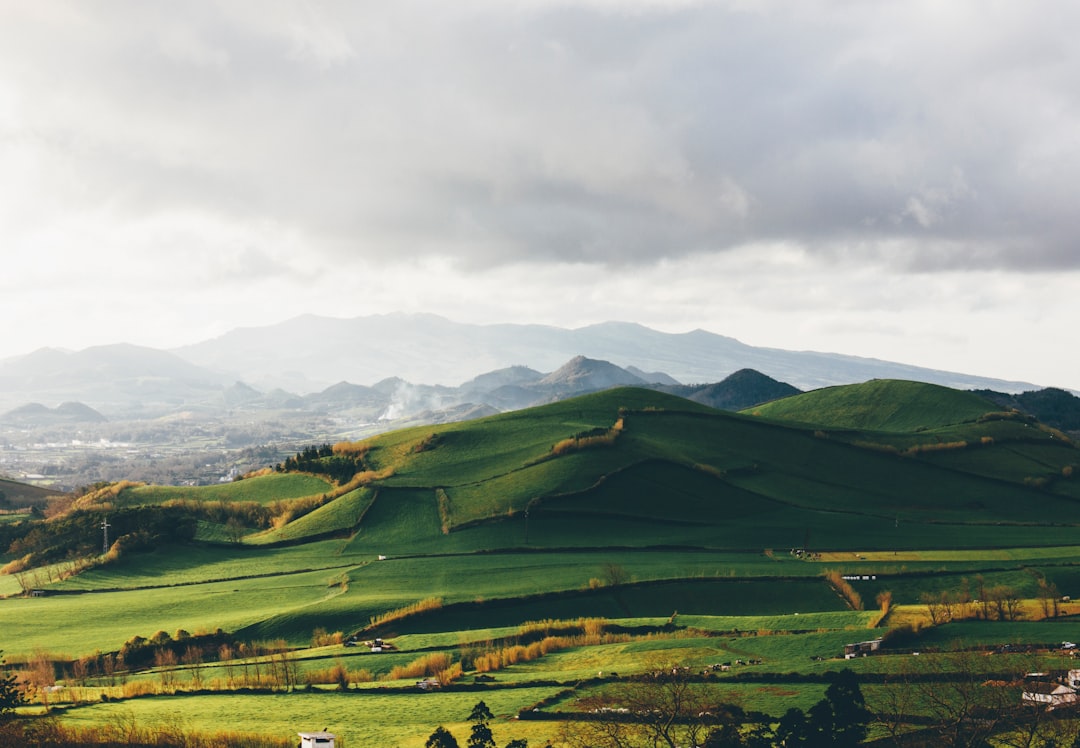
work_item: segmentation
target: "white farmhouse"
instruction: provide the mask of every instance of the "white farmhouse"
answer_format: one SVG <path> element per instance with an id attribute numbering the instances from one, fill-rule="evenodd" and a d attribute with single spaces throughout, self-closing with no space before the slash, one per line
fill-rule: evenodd
<path id="1" fill-rule="evenodd" d="M 336 734 L 324 731 L 314 732 L 299 732 L 298 734 L 301 740 L 300 744 L 300 748 L 335 748 Z"/>

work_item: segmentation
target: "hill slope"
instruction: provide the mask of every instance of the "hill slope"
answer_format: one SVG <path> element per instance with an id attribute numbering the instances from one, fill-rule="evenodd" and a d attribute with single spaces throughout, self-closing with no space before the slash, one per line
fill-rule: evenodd
<path id="1" fill-rule="evenodd" d="M 798 394 L 799 390 L 791 385 L 781 382 L 751 369 L 742 369 L 726 377 L 722 382 L 702 385 L 678 385 L 656 386 L 658 390 L 683 397 L 717 409 L 738 411 L 764 403 Z"/>
<path id="2" fill-rule="evenodd" d="M 917 382 L 893 380 L 873 380 L 865 383 L 824 388 L 786 398 L 753 408 L 754 414 L 774 419 L 839 428 L 879 431 L 912 432 L 972 421 L 998 408 L 991 402 L 973 393 Z"/>
<path id="3" fill-rule="evenodd" d="M 384 476 L 368 484 L 375 492 L 361 521 L 348 512 L 349 525 L 336 525 L 331 504 L 304 520 L 311 533 L 363 530 L 352 544 L 395 552 L 536 547 L 678 546 L 736 548 L 799 545 L 808 529 L 824 547 L 922 547 L 936 543 L 995 543 L 1030 526 L 1047 538 L 1069 535 L 1063 525 L 1080 524 L 1080 485 L 1070 476 L 1080 461 L 1080 450 L 1054 433 L 1006 416 L 978 419 L 993 406 L 971 394 L 909 383 L 880 382 L 846 392 L 824 392 L 822 396 L 847 409 L 833 420 L 843 433 L 714 410 L 683 399 L 643 389 L 621 388 L 470 422 L 412 428 L 365 441 L 366 463 Z M 794 411 L 805 421 L 818 411 L 805 409 L 813 398 Z M 957 524 L 979 529 L 956 541 Z M 855 407 L 859 396 L 876 398 L 864 407 Z M 904 423 L 929 430 L 902 432 Z"/>

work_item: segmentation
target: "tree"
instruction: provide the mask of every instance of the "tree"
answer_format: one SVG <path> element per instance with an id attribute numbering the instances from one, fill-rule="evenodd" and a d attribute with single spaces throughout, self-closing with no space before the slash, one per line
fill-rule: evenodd
<path id="1" fill-rule="evenodd" d="M 891 679 L 875 691 L 874 713 L 879 723 L 892 735 L 902 734 L 911 723 L 911 715 L 929 718 L 935 744 L 951 748 L 968 748 L 982 745 L 1020 710 L 1019 691 L 991 669 L 995 660 L 973 651 L 959 651 L 946 654 L 907 658 Z"/>
<path id="2" fill-rule="evenodd" d="M 14 675 L 0 670 L 0 724 L 9 721 L 14 714 L 15 707 L 23 703 L 23 694 Z M 0 650 L 0 669 L 5 664 Z"/>
<path id="3" fill-rule="evenodd" d="M 625 584 L 629 581 L 629 575 L 624 567 L 614 562 L 607 562 L 603 568 L 604 580 L 607 586 L 617 586 Z"/>
<path id="4" fill-rule="evenodd" d="M 493 716 L 486 704 L 481 699 L 473 708 L 468 719 L 472 723 L 470 735 L 467 744 L 468 748 L 495 748 L 495 742 L 489 724 Z"/>
<path id="5" fill-rule="evenodd" d="M 651 748 L 702 745 L 724 707 L 711 700 L 707 687 L 695 682 L 690 672 L 681 668 L 668 666 L 654 671 L 622 686 L 616 695 L 594 696 L 582 699 L 579 706 L 593 718 L 564 723 L 561 732 L 562 741 L 573 748 Z"/>
<path id="6" fill-rule="evenodd" d="M 798 708 L 792 707 L 782 716 L 777 725 L 775 735 L 775 743 L 782 748 L 799 748 L 808 744 L 809 727 L 806 714 Z"/>
<path id="7" fill-rule="evenodd" d="M 722 705 L 713 715 L 714 723 L 706 738 L 703 748 L 741 748 L 748 744 L 741 731 L 741 727 L 747 720 L 744 710 L 736 705 Z"/>
<path id="8" fill-rule="evenodd" d="M 458 743 L 451 733 L 442 726 L 438 726 L 428 738 L 425 744 L 425 748 L 459 748 Z"/>
<path id="9" fill-rule="evenodd" d="M 866 706 L 865 701 L 854 672 L 846 668 L 839 673 L 831 677 L 831 682 L 826 691 L 824 703 L 830 715 L 828 740 L 829 744 L 843 748 L 857 745 L 865 739 L 871 715 Z"/>
<path id="10" fill-rule="evenodd" d="M 225 524 L 225 533 L 230 542 L 236 544 L 240 544 L 246 532 L 246 529 L 241 521 L 235 517 L 230 517 Z"/>

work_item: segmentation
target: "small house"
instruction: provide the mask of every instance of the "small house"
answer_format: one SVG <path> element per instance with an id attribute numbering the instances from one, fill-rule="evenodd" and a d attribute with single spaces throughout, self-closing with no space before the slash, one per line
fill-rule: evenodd
<path id="1" fill-rule="evenodd" d="M 336 734 L 324 731 L 314 732 L 299 732 L 300 741 L 299 748 L 335 748 Z"/>
<path id="2" fill-rule="evenodd" d="M 845 659 L 850 659 L 860 656 L 866 656 L 871 653 L 879 650 L 882 642 L 881 638 L 873 640 L 848 644 L 844 648 L 844 653 Z"/>
<path id="3" fill-rule="evenodd" d="M 1034 681 L 1025 683 L 1022 692 L 1022 703 L 1031 706 L 1044 706 L 1051 709 L 1078 703 L 1080 695 L 1074 688 L 1055 681 Z"/>

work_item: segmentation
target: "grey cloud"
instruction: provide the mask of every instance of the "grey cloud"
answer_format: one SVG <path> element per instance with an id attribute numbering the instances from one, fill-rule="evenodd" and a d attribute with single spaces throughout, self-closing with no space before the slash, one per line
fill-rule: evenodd
<path id="1" fill-rule="evenodd" d="M 737 4 L 663 5 L 420 3 L 365 9 L 349 3 L 320 4 L 317 13 L 283 2 L 225 6 L 196 2 L 168 8 L 140 3 L 66 6 L 68 16 L 20 19 L 0 33 L 2 69 L 0 82 L 44 98 L 15 128 L 30 128 L 63 142 L 69 166 L 96 187 L 88 204 L 119 206 L 133 215 L 184 208 L 240 223 L 270 218 L 309 238 L 312 250 L 361 258 L 449 253 L 465 265 L 545 259 L 627 265 L 774 240 L 795 240 L 827 256 L 830 246 L 856 247 L 852 261 L 888 261 L 911 272 L 958 267 L 1080 267 L 1080 221 L 1070 200 L 1080 180 L 1078 55 L 1066 33 L 1078 14 L 1066 1 L 1027 9 L 986 9 L 978 2 L 950 3 L 950 12 L 902 3 L 761 3 L 748 12 Z M 889 253 L 903 244 L 902 261 Z"/>

